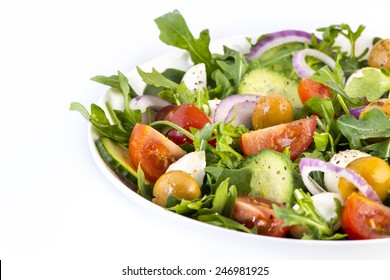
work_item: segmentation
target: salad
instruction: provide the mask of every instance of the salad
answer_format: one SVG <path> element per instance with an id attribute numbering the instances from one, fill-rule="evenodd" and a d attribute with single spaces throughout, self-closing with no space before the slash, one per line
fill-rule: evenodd
<path id="1" fill-rule="evenodd" d="M 356 44 L 366 27 L 360 26 L 354 31 L 348 24 L 339 24 L 317 29 L 314 33 L 298 30 L 284 30 L 246 39 L 250 49 L 244 52 L 224 46 L 222 54 L 210 52 L 210 36 L 208 30 L 202 31 L 196 39 L 179 11 L 175 10 L 156 19 L 161 41 L 185 51 L 192 66 L 185 70 L 169 68 L 159 72 L 154 68 L 149 72 L 137 67 L 137 72 L 146 85 L 142 92 L 136 92 L 128 78 L 121 72 L 111 76 L 94 76 L 92 80 L 111 87 L 111 93 L 122 95 L 123 107 L 117 109 L 107 100 L 104 108 L 92 103 L 89 112 L 81 103 L 73 102 L 70 109 L 78 112 L 91 123 L 98 136 L 95 143 L 102 159 L 124 184 L 145 198 L 166 209 L 199 221 L 233 230 L 268 236 L 307 239 L 369 239 L 390 237 L 390 98 L 390 39 L 373 38 L 372 45 L 358 53 Z M 339 44 L 340 39 L 346 41 L 349 48 L 342 48 Z"/>

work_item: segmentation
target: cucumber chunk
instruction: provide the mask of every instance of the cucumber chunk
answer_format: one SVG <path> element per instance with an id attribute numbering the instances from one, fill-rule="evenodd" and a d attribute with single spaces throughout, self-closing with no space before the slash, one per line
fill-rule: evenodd
<path id="1" fill-rule="evenodd" d="M 271 70 L 263 68 L 255 68 L 247 73 L 243 78 L 238 88 L 238 94 L 253 94 L 265 96 L 271 94 L 280 94 L 285 96 L 291 102 L 292 106 L 298 108 L 303 106 L 298 93 L 298 82 L 283 75 L 278 72 Z"/>
<path id="2" fill-rule="evenodd" d="M 293 198 L 294 184 L 295 175 L 292 163 L 289 157 L 282 153 L 269 149 L 265 149 L 256 154 L 248 156 L 243 162 L 241 167 L 250 167 L 252 171 L 252 178 L 250 184 L 251 190 L 249 195 L 262 197 L 268 199 L 290 206 Z"/>
<path id="3" fill-rule="evenodd" d="M 98 138 L 95 142 L 98 151 L 100 155 L 103 160 L 108 166 L 118 177 L 123 183 L 131 189 L 135 191 L 137 190 L 137 173 L 136 169 L 132 166 L 130 157 L 129 152 L 127 148 L 121 144 L 107 137 L 102 136 Z"/>

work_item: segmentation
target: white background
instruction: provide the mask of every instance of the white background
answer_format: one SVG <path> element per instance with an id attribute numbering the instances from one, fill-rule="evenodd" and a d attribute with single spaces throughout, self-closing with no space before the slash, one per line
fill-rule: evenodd
<path id="1" fill-rule="evenodd" d="M 387 258 L 381 250 L 376 256 L 368 247 L 352 245 L 332 252 L 325 246 L 305 246 L 270 241 L 265 243 L 230 232 L 192 223 L 163 212 L 158 207 L 132 199 L 117 189 L 101 172 L 93 160 L 87 142 L 87 122 L 77 113 L 68 111 L 71 101 L 78 101 L 88 106 L 99 99 L 108 89 L 89 80 L 94 75 L 113 75 L 119 70 L 126 73 L 136 66 L 174 49 L 158 41 L 159 31 L 153 19 L 176 8 L 181 12 L 195 37 L 202 30 L 208 28 L 213 39 L 230 36 L 296 28 L 314 32 L 315 28 L 337 23 L 348 23 L 355 27 L 359 24 L 366 24 L 366 33 L 383 37 L 389 36 L 386 12 L 390 10 L 390 1 L 254 1 L 244 0 L 230 1 L 196 0 L 134 1 L 104 0 L 54 1 L 0 0 L 0 249 L 3 279 L 124 279 L 120 271 L 128 265 L 155 267 L 162 264 L 204 266 L 215 264 L 267 264 L 272 259 L 342 259 Z M 271 262 L 274 274 L 291 275 L 282 266 L 293 267 L 290 262 Z M 304 263 L 293 263 L 303 270 Z"/>

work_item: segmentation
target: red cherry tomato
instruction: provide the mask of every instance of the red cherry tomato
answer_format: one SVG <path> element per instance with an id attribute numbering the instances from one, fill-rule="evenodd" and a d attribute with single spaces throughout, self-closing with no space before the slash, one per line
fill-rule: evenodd
<path id="1" fill-rule="evenodd" d="M 133 129 L 129 142 L 129 151 L 131 162 L 136 169 L 140 165 L 144 173 L 147 180 L 151 182 L 155 182 L 166 171 L 170 164 L 176 161 L 183 156 L 186 152 L 162 134 L 150 126 L 142 124 L 137 124 Z"/>
<path id="2" fill-rule="evenodd" d="M 262 129 L 253 131 L 243 134 L 239 142 L 242 151 L 245 156 L 256 154 L 261 150 L 267 148 L 273 149 L 282 153 L 286 147 L 290 146 L 290 159 L 293 161 L 303 152 L 308 148 L 313 139 L 314 132 L 316 128 L 316 118 L 306 118 Z"/>
<path id="3" fill-rule="evenodd" d="M 249 228 L 257 227 L 258 234 L 263 235 L 277 237 L 282 237 L 286 235 L 288 231 L 288 227 L 283 227 L 284 220 L 277 218 L 272 207 L 272 204 L 282 205 L 273 201 L 266 199 L 258 197 L 246 196 L 240 195 L 237 196 L 233 211 L 232 218 L 236 221 L 244 225 Z"/>
<path id="4" fill-rule="evenodd" d="M 326 86 L 320 83 L 314 81 L 309 78 L 302 78 L 298 85 L 298 92 L 302 103 L 304 103 L 309 99 L 314 96 L 322 98 L 331 98 L 332 94 L 329 88 L 329 87 Z"/>
<path id="5" fill-rule="evenodd" d="M 165 120 L 172 122 L 178 125 L 189 132 L 191 127 L 198 129 L 202 129 L 206 124 L 211 123 L 210 119 L 208 118 L 206 114 L 193 104 L 182 104 L 171 109 L 166 115 L 164 119 Z M 177 144 L 180 145 L 186 142 L 192 144 L 192 140 L 188 138 L 184 135 L 175 130 L 171 130 L 167 133 L 167 137 Z"/>
<path id="6" fill-rule="evenodd" d="M 364 239 L 390 238 L 390 208 L 377 202 L 372 201 L 365 197 L 357 193 L 352 193 L 346 201 L 342 211 L 341 220 L 341 225 L 343 230 L 347 234 L 349 239 L 357 240 Z"/>
<path id="7" fill-rule="evenodd" d="M 167 106 L 166 106 L 162 108 L 158 111 L 157 112 L 154 118 L 156 120 L 154 121 L 159 121 L 164 120 L 164 119 L 169 112 L 174 108 L 178 106 L 176 105 L 169 105 Z"/>

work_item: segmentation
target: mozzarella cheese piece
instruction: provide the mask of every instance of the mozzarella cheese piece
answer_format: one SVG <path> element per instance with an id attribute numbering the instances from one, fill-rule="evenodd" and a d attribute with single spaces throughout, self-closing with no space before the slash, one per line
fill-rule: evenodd
<path id="1" fill-rule="evenodd" d="M 329 222 L 333 219 L 337 218 L 337 216 L 335 198 L 337 199 L 343 204 L 342 199 L 340 194 L 336 193 L 327 192 L 323 192 L 315 195 L 311 197 L 313 202 L 314 206 L 319 214 L 328 222 Z M 334 227 L 333 230 L 335 231 L 339 229 L 341 225 L 339 221 Z"/>
<path id="2" fill-rule="evenodd" d="M 357 150 L 346 150 L 340 152 L 336 154 L 331 158 L 329 162 L 330 162 L 340 167 L 341 167 L 345 168 L 349 163 L 358 158 L 366 157 L 371 155 L 364 152 Z M 338 187 L 339 181 L 339 177 L 332 174 L 326 173 L 324 175 L 324 182 L 326 189 L 330 192 L 339 193 L 339 189 Z"/>
<path id="3" fill-rule="evenodd" d="M 182 80 L 188 89 L 194 92 L 199 91 L 206 87 L 207 87 L 207 78 L 205 65 L 204 63 L 200 63 L 195 65 L 188 70 L 187 70 L 182 79 Z"/>
<path id="4" fill-rule="evenodd" d="M 196 152 L 192 152 L 187 154 L 182 157 L 177 161 L 171 164 L 168 168 L 166 172 L 174 170 L 180 170 L 185 172 L 189 174 L 195 179 L 199 186 L 203 186 L 203 180 L 205 175 L 206 159 L 205 152 L 203 151 L 200 151 Z"/>

